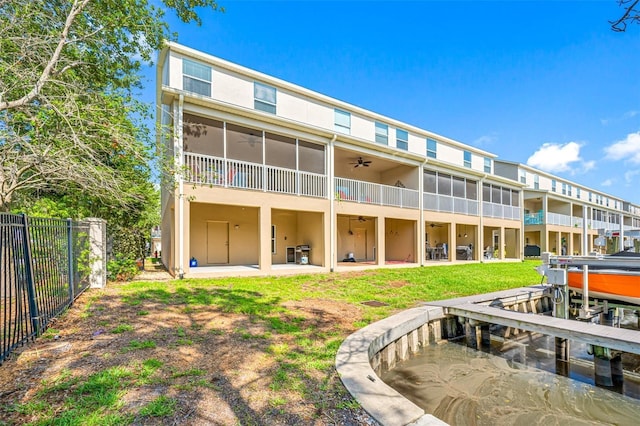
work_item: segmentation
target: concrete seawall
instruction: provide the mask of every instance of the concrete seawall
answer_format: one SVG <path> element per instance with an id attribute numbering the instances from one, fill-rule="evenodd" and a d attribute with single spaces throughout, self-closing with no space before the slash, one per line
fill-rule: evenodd
<path id="1" fill-rule="evenodd" d="M 372 324 L 350 335 L 342 344 L 336 356 L 336 368 L 344 385 L 351 394 L 371 416 L 383 425 L 447 425 L 442 421 L 428 413 L 404 397 L 381 380 L 379 376 L 382 372 L 393 369 L 398 361 L 404 361 L 424 347 L 438 342 L 445 338 L 459 335 L 459 318 L 450 312 L 452 309 L 464 307 L 469 311 L 474 308 L 490 309 L 495 322 L 497 317 L 515 314 L 521 315 L 518 322 L 511 324 L 511 332 L 517 334 L 519 328 L 528 329 L 528 322 L 552 317 L 540 317 L 532 314 L 549 314 L 552 308 L 550 286 L 535 285 L 528 287 L 518 288 L 434 302 L 423 306 L 407 310 Z M 471 325 L 468 319 L 464 324 Z M 478 328 L 472 326 L 469 331 Z"/>
<path id="2" fill-rule="evenodd" d="M 336 369 L 345 387 L 367 412 L 382 425 L 410 425 L 421 426 L 446 424 L 404 397 L 381 380 L 378 375 L 381 371 L 393 368 L 397 361 L 407 360 L 410 355 L 417 352 L 422 347 L 441 340 L 441 322 L 445 317 L 442 308 L 425 306 L 407 310 L 372 324 L 350 335 L 341 345 L 336 356 Z"/>

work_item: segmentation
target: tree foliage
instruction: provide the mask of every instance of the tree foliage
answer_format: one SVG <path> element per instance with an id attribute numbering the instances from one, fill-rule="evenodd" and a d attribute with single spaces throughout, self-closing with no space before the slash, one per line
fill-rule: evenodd
<path id="1" fill-rule="evenodd" d="M 149 107 L 135 100 L 136 93 L 141 87 L 140 69 L 162 45 L 165 39 L 175 39 L 164 19 L 165 9 L 172 9 L 185 22 L 201 22 L 196 9 L 203 7 L 218 9 L 215 0 L 164 0 L 156 6 L 145 0 L 0 0 L 0 211 L 9 210 L 16 200 L 23 200 L 43 192 L 60 196 L 79 193 L 87 196 L 88 202 L 118 205 L 129 212 L 146 198 L 137 189 L 140 177 L 148 173 L 148 163 L 152 155 L 150 134 L 144 124 L 151 112 Z"/>
<path id="2" fill-rule="evenodd" d="M 624 11 L 622 16 L 616 20 L 609 22 L 613 31 L 620 32 L 625 32 L 628 24 L 635 23 L 640 25 L 640 0 L 618 0 L 618 5 L 623 8 Z"/>

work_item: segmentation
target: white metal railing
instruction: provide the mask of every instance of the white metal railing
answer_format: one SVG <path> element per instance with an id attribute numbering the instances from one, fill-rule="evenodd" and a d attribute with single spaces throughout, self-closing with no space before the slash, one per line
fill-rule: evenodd
<path id="1" fill-rule="evenodd" d="M 562 214 L 557 213 L 547 212 L 546 217 L 546 223 L 550 225 L 555 225 L 571 227 L 572 225 L 572 217 L 568 215 Z"/>
<path id="2" fill-rule="evenodd" d="M 503 219 L 516 220 L 521 220 L 521 208 L 519 207 L 511 206 L 500 204 L 488 202 L 483 202 L 483 216 Z"/>
<path id="3" fill-rule="evenodd" d="M 419 195 L 418 191 L 404 188 L 342 178 L 335 178 L 335 196 L 338 201 L 348 201 L 360 203 L 411 208 L 419 208 Z"/>
<path id="4" fill-rule="evenodd" d="M 423 193 L 423 208 L 426 210 L 455 213 L 476 216 L 479 214 L 479 202 L 476 200 L 472 200 L 463 198 L 441 195 L 430 193 Z"/>
<path id="5" fill-rule="evenodd" d="M 621 225 L 617 224 L 598 220 L 592 220 L 591 223 L 591 228 L 597 230 L 597 229 L 612 230 L 619 230 Z"/>
<path id="6" fill-rule="evenodd" d="M 187 183 L 255 190 L 305 196 L 323 198 L 327 198 L 327 176 L 319 174 L 247 162 L 191 153 L 184 153 L 184 178 Z"/>

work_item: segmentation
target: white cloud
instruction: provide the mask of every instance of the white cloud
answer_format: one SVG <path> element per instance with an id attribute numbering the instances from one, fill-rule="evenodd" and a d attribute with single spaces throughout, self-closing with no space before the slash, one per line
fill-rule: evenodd
<path id="1" fill-rule="evenodd" d="M 628 134 L 625 139 L 624 139 L 604 148 L 605 154 L 606 154 L 605 158 L 612 160 L 623 160 L 638 164 L 640 164 L 640 131 L 639 132 Z"/>
<path id="2" fill-rule="evenodd" d="M 592 160 L 590 161 L 584 161 L 582 164 L 582 173 L 586 173 L 594 169 L 595 169 L 596 163 L 596 161 Z"/>
<path id="3" fill-rule="evenodd" d="M 487 145 L 497 141 L 498 138 L 496 133 L 494 132 L 489 133 L 489 134 L 481 136 L 473 141 L 473 145 L 478 146 Z"/>
<path id="4" fill-rule="evenodd" d="M 601 186 L 605 187 L 609 187 L 613 185 L 614 181 L 615 180 L 608 178 L 610 179 L 607 179 L 601 183 Z"/>
<path id="5" fill-rule="evenodd" d="M 625 172 L 624 177 L 627 184 L 628 184 L 632 183 L 633 179 L 636 175 L 640 175 L 640 169 L 635 169 L 637 170 L 632 170 Z"/>
<path id="6" fill-rule="evenodd" d="M 528 159 L 526 164 L 532 167 L 538 168 L 545 171 L 552 172 L 570 172 L 575 173 L 576 170 L 572 168 L 571 164 L 582 162 L 582 167 L 587 170 L 595 166 L 595 162 L 583 162 L 580 156 L 580 152 L 581 144 L 574 142 L 563 144 L 545 143 L 532 155 Z"/>
<path id="7" fill-rule="evenodd" d="M 640 111 L 633 110 L 625 112 L 621 117 L 601 119 L 601 121 L 600 119 L 602 125 L 608 125 L 612 123 L 620 122 L 625 120 L 633 118 L 636 116 L 640 115 Z"/>

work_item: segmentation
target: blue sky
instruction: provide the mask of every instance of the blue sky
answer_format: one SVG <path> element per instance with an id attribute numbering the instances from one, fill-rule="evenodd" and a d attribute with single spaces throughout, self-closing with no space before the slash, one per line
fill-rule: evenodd
<path id="1" fill-rule="evenodd" d="M 640 205 L 640 124 L 640 26 L 633 25 L 624 33 L 613 33 L 608 22 L 622 14 L 615 0 L 585 1 L 420 1 L 398 2 L 372 1 L 219 1 L 226 9 L 225 13 L 203 12 L 203 27 L 181 24 L 168 14 L 172 31 L 178 32 L 180 43 L 341 100 L 494 153 L 502 159 L 528 164 Z M 153 103 L 153 80 L 144 95 Z"/>

